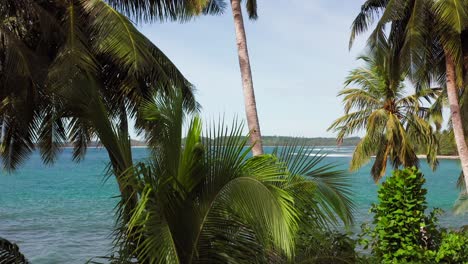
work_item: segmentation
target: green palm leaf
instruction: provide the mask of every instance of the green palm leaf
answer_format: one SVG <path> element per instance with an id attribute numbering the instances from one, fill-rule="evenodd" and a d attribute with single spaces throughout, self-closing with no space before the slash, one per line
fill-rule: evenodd
<path id="1" fill-rule="evenodd" d="M 127 242 L 120 244 L 119 255 L 151 263 L 225 263 L 229 262 L 244 263 L 264 263 L 269 255 L 276 254 L 292 258 L 294 250 L 294 238 L 300 223 L 322 227 L 339 223 L 339 219 L 348 224 L 352 222 L 352 204 L 346 179 L 330 165 L 319 165 L 323 158 L 300 155 L 292 159 L 285 151 L 282 155 L 274 154 L 250 157 L 249 137 L 243 134 L 243 125 L 235 120 L 230 129 L 222 122 L 202 135 L 201 123 L 198 117 L 193 117 L 189 123 L 184 143 L 180 140 L 184 117 L 182 93 L 174 93 L 170 98 L 161 94 L 144 104 L 141 118 L 150 123 L 145 127 L 146 133 L 152 141 L 152 161 L 147 164 L 142 163 L 128 170 L 125 177 L 137 178 L 137 182 L 125 181 L 137 192 L 138 202 L 130 217 L 129 225 L 120 227 L 119 231 Z M 307 216 L 303 216 L 303 208 L 307 208 Z"/>
<path id="2" fill-rule="evenodd" d="M 1 238 L 0 239 L 0 263 L 5 264 L 13 263 L 18 264 L 28 264 L 29 262 L 25 257 L 20 251 L 18 246 L 15 244 L 5 239 Z"/>

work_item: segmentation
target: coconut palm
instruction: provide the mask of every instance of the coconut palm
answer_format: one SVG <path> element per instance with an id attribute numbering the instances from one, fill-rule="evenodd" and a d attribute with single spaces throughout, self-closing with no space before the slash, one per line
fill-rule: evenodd
<path id="1" fill-rule="evenodd" d="M 0 86 L 0 111 L 2 130 L 1 155 L 6 169 L 15 169 L 34 149 L 39 148 L 44 162 L 52 164 L 63 145 L 68 141 L 74 145 L 74 159 L 79 160 L 84 156 L 88 142 L 98 138 L 107 151 L 124 201 L 131 200 L 136 201 L 132 190 L 124 187 L 122 173 L 133 165 L 128 134 L 128 117 L 136 117 L 137 128 L 139 123 L 137 112 L 142 101 L 156 91 L 164 93 L 175 89 L 181 90 L 184 96 L 184 108 L 193 111 L 199 107 L 194 99 L 191 85 L 168 58 L 152 43 L 136 29 L 128 19 L 102 0 L 36 1 L 29 0 L 7 1 L 0 3 L 0 16 L 4 18 L 0 27 Z"/>
<path id="2" fill-rule="evenodd" d="M 464 64 L 468 55 L 466 51 L 467 41 L 466 37 L 468 21 L 468 5 L 462 0 L 412 0 L 408 1 L 396 0 L 368 0 L 363 4 L 360 12 L 353 23 L 350 45 L 356 36 L 367 30 L 376 17 L 380 17 L 369 40 L 370 46 L 377 45 L 385 34 L 385 26 L 390 24 L 389 39 L 392 44 L 400 48 L 400 52 L 396 55 L 404 60 L 404 66 L 412 70 L 413 79 L 420 83 L 424 82 L 437 81 L 442 85 L 447 87 L 447 92 L 455 138 L 465 180 L 468 181 L 468 150 L 465 138 L 459 100 L 460 89 L 466 85 L 466 80 L 468 65 Z"/>
<path id="3" fill-rule="evenodd" d="M 45 162 L 52 162 L 59 147 L 66 138 L 68 129 L 72 130 L 72 139 L 76 146 L 75 158 L 79 159 L 84 153 L 84 146 L 94 136 L 91 129 L 73 118 L 71 111 L 61 113 L 67 100 L 62 94 L 73 85 L 73 80 L 90 79 L 91 86 L 99 89 L 98 94 L 113 118 L 119 119 L 124 125 L 127 116 L 136 116 L 136 111 L 141 100 L 146 98 L 156 90 L 169 90 L 175 87 L 184 90 L 186 107 L 193 109 L 198 108 L 193 97 L 191 85 L 164 54 L 135 28 L 129 20 L 112 8 L 106 2 L 98 0 L 58 2 L 24 1 L 5 1 L 2 17 L 11 17 L 3 26 L 0 33 L 3 40 L 0 50 L 3 58 L 0 75 L 2 83 L 3 148 L 4 165 L 8 168 L 15 168 L 35 146 L 37 140 Z M 9 4 L 15 4 L 19 10 L 28 10 L 28 12 L 10 12 Z M 45 30 L 48 27 L 59 32 L 54 34 Z M 71 121 L 65 122 L 66 117 Z"/>
<path id="4" fill-rule="evenodd" d="M 381 51 L 374 52 L 370 57 L 359 57 L 365 62 L 365 66 L 352 70 L 345 82 L 345 88 L 338 95 L 344 97 L 345 115 L 338 119 L 330 126 L 329 130 L 338 131 L 338 140 L 342 141 L 344 137 L 365 129 L 366 134 L 359 143 L 354 151 L 350 166 L 350 170 L 356 170 L 368 162 L 374 154 L 375 160 L 370 174 L 376 182 L 384 176 L 388 161 L 395 168 L 402 166 L 417 166 L 419 162 L 416 151 L 418 146 L 423 145 L 427 147 L 425 151 L 429 164 L 435 169 L 436 163 L 437 143 L 433 129 L 427 120 L 430 109 L 423 106 L 422 101 L 436 99 L 440 89 L 420 89 L 416 94 L 405 96 L 405 88 L 404 81 L 406 74 L 398 70 L 399 65 L 393 62 L 391 49 L 385 47 Z M 354 84 L 360 87 L 347 88 Z"/>
<path id="5" fill-rule="evenodd" d="M 249 57 L 248 53 L 247 42 L 242 13 L 241 0 L 230 0 L 234 21 L 239 62 L 243 87 L 246 114 L 248 127 L 250 132 L 251 143 L 254 147 L 252 149 L 253 155 L 259 155 L 263 153 L 263 149 L 261 139 L 261 134 L 256 105 L 253 83 Z M 246 8 L 250 19 L 257 19 L 257 0 L 246 0 Z"/>
<path id="6" fill-rule="evenodd" d="M 303 223 L 316 228 L 338 223 L 339 219 L 348 225 L 352 219 L 352 203 L 349 196 L 349 188 L 343 175 L 328 165 L 319 165 L 323 157 L 309 157 L 310 151 L 293 144 L 270 155 L 249 156 L 252 146 L 248 146 L 249 136 L 244 136 L 242 126 L 235 122 L 229 130 L 223 123 L 203 134 L 199 117 L 191 116 L 185 139 L 182 144 L 183 119 L 186 113 L 183 109 L 181 96 L 175 93 L 174 98 L 156 96 L 156 100 L 146 103 L 141 112 L 147 121 L 145 128 L 147 140 L 151 142 L 152 154 L 149 161 L 137 164 L 127 175 L 137 175 L 137 181 L 132 183 L 139 199 L 129 224 L 124 231 L 124 238 L 133 237 L 132 241 L 120 240 L 118 256 L 123 263 L 134 258 L 143 263 L 265 263 L 273 251 L 282 256 L 291 257 L 293 253 L 294 237 L 299 225 Z"/>
<path id="7" fill-rule="evenodd" d="M 110 0 L 109 3 L 126 14 L 138 20 L 151 21 L 157 20 L 174 19 L 188 20 L 195 15 L 202 13 L 217 14 L 224 12 L 227 5 L 226 0 L 173 0 L 169 1 L 157 0 L 135 0 L 131 1 L 117 0 Z M 234 22 L 240 69 L 243 88 L 246 115 L 248 128 L 250 132 L 251 144 L 254 146 L 252 150 L 254 155 L 259 155 L 263 153 L 260 128 L 257 110 L 250 63 L 241 5 L 242 0 L 228 0 L 230 1 Z M 257 19 L 257 0 L 246 0 L 246 9 L 250 19 Z"/>

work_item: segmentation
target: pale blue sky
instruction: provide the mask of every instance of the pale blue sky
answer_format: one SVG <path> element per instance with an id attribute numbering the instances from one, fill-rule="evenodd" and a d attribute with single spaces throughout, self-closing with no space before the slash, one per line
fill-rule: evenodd
<path id="1" fill-rule="evenodd" d="M 347 50 L 351 23 L 358 12 L 363 0 L 258 0 L 259 17 L 257 21 L 245 21 L 248 43 L 261 128 L 263 135 L 280 135 L 313 137 L 334 135 L 326 130 L 330 123 L 343 113 L 341 100 L 335 96 L 343 86 L 343 81 L 348 72 L 357 65 L 355 58 L 362 51 L 366 37 L 360 37 L 352 51 Z M 218 16 L 202 17 L 188 23 L 158 23 L 139 26 L 142 32 L 154 42 L 178 67 L 197 88 L 197 99 L 203 107 L 202 116 L 206 119 L 216 118 L 223 114 L 229 119 L 234 116 L 245 117 L 233 22 L 231 10 L 227 9 L 225 14 Z"/>

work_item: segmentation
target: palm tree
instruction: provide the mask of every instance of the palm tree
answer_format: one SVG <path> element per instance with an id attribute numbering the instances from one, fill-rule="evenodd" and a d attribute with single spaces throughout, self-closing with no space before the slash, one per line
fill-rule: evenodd
<path id="1" fill-rule="evenodd" d="M 0 3 L 0 17 L 5 18 L 0 26 L 0 99 L 1 133 L 1 154 L 4 166 L 10 170 L 16 168 L 34 149 L 38 148 L 45 163 L 53 163 L 65 142 L 70 141 L 74 144 L 74 160 L 80 160 L 85 154 L 88 143 L 93 139 L 99 139 L 108 152 L 112 167 L 121 191 L 122 201 L 136 200 L 131 189 L 126 188 L 121 175 L 133 165 L 130 148 L 127 117 L 134 117 L 139 125 L 137 112 L 142 101 L 158 91 L 165 93 L 175 89 L 181 90 L 184 96 L 184 107 L 193 112 L 199 107 L 194 99 L 191 85 L 168 58 L 152 43 L 138 31 L 128 19 L 102 0 L 77 1 L 78 0 L 58 1 L 7 0 Z"/>
<path id="2" fill-rule="evenodd" d="M 73 80 L 90 79 L 90 87 L 99 89 L 98 93 L 110 115 L 124 125 L 127 116 L 134 117 L 142 99 L 147 98 L 157 90 L 182 89 L 185 96 L 185 106 L 193 110 L 198 107 L 194 100 L 191 85 L 164 54 L 135 28 L 131 22 L 105 2 L 100 0 L 82 1 L 68 1 L 66 5 L 61 2 L 24 1 L 6 1 L 0 9 L 2 17 L 10 17 L 0 30 L 2 41 L 0 51 L 2 55 L 0 76 L 2 88 L 1 98 L 2 102 L 3 145 L 5 150 L 2 154 L 6 168 L 14 169 L 29 152 L 36 147 L 33 141 L 37 141 L 45 162 L 53 162 L 56 152 L 66 138 L 68 129 L 76 133 L 71 136 L 76 147 L 75 158 L 80 159 L 84 153 L 84 146 L 95 135 L 93 130 L 74 119 L 72 111 L 81 105 L 65 113 L 61 113 L 68 99 L 63 94 L 73 86 Z M 29 10 L 26 12 L 10 12 L 14 4 L 18 10 Z M 43 29 L 60 32 L 54 34 Z M 93 98 L 82 98 L 87 102 Z M 65 122 L 68 117 L 71 121 Z"/>
<path id="3" fill-rule="evenodd" d="M 390 162 L 396 168 L 402 165 L 406 167 L 418 165 L 417 148 L 421 145 L 427 146 L 426 152 L 429 163 L 434 169 L 437 163 L 437 144 L 435 134 L 427 119 L 430 109 L 423 107 L 422 100 L 436 99 L 440 89 L 420 89 L 415 95 L 404 96 L 405 87 L 403 82 L 406 75 L 398 70 L 399 65 L 394 63 L 390 49 L 384 47 L 381 51 L 374 52 L 370 57 L 359 57 L 365 62 L 365 66 L 351 71 L 345 82 L 346 88 L 339 93 L 340 97 L 344 95 L 345 115 L 337 120 L 330 126 L 329 130 L 338 131 L 338 140 L 341 141 L 345 137 L 365 128 L 366 133 L 355 149 L 350 166 L 350 170 L 357 170 L 371 159 L 372 154 L 376 156 L 372 167 L 371 174 L 376 183 L 385 175 L 387 163 Z M 347 88 L 351 83 L 360 86 L 359 88 Z"/>
<path id="4" fill-rule="evenodd" d="M 224 0 L 172 0 L 168 1 L 158 0 L 152 0 L 148 1 L 140 0 L 127 1 L 121 0 L 110 0 L 109 3 L 126 14 L 138 20 L 152 21 L 156 20 L 175 19 L 187 20 L 200 13 L 211 14 L 218 14 L 224 12 L 227 5 Z M 250 132 L 251 144 L 254 146 L 252 150 L 253 155 L 258 155 L 263 154 L 260 127 L 258 117 L 249 56 L 247 46 L 247 42 L 241 6 L 241 0 L 230 0 L 234 21 L 238 54 L 244 97 L 246 115 L 248 128 Z M 250 19 L 257 19 L 257 0 L 246 0 L 246 8 Z"/>
<path id="5" fill-rule="evenodd" d="M 243 87 L 243 89 L 247 122 L 250 133 L 251 144 L 253 145 L 252 151 L 254 155 L 258 155 L 263 154 L 263 149 L 261 139 L 261 134 L 256 105 L 250 62 L 247 46 L 247 42 L 243 19 L 241 5 L 241 0 L 230 0 L 234 21 L 239 62 Z M 250 19 L 257 19 L 257 0 L 247 0 L 246 3 L 247 10 Z"/>
<path id="6" fill-rule="evenodd" d="M 348 187 L 342 174 L 328 165 L 318 165 L 323 157 L 309 157 L 310 151 L 293 144 L 270 155 L 248 156 L 252 146 L 248 147 L 249 137 L 242 134 L 243 127 L 234 121 L 230 131 L 223 123 L 203 135 L 201 121 L 196 115 L 191 117 L 185 140 L 182 145 L 183 120 L 185 115 L 180 95 L 176 93 L 173 98 L 156 96 L 154 100 L 146 103 L 141 112 L 146 119 L 146 137 L 152 148 L 151 161 L 137 164 L 128 175 L 138 175 L 137 181 L 132 183 L 140 199 L 124 232 L 126 236 L 134 238 L 131 242 L 121 241 L 118 254 L 121 262 L 136 257 L 142 263 L 265 263 L 273 251 L 290 258 L 293 254 L 294 238 L 299 224 L 305 224 L 316 228 L 338 223 L 339 219 L 348 225 L 352 219 L 352 204 Z"/>
<path id="7" fill-rule="evenodd" d="M 468 53 L 463 49 L 467 44 L 465 36 L 468 31 L 468 5 L 461 0 L 412 0 L 408 1 L 394 0 L 368 0 L 363 4 L 360 12 L 353 23 L 350 46 L 356 35 L 366 31 L 376 17 L 381 16 L 369 40 L 371 45 L 376 45 L 385 33 L 385 25 L 390 24 L 389 40 L 392 44 L 399 47 L 401 51 L 396 55 L 405 60 L 403 64 L 411 69 L 412 78 L 419 83 L 435 81 L 446 87 L 452 119 L 452 127 L 454 132 L 465 181 L 468 182 L 468 150 L 465 138 L 458 96 L 460 90 L 466 83 L 468 64 L 464 63 L 468 57 Z"/>

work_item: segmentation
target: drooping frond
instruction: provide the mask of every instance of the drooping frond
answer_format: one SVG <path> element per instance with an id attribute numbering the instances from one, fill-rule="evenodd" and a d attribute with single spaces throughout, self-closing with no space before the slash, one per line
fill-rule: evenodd
<path id="1" fill-rule="evenodd" d="M 210 14 L 219 14 L 222 10 L 223 6 L 219 4 L 219 1 L 215 0 L 137 0 L 133 1 L 119 0 L 108 0 L 110 5 L 138 22 L 146 22 L 157 21 L 174 20 L 185 21 L 203 12 Z"/>
<path id="2" fill-rule="evenodd" d="M 20 251 L 18 246 L 15 244 L 5 239 L 1 238 L 0 239 L 0 263 L 5 263 L 5 264 L 9 263 L 22 264 L 28 264 L 29 262 L 25 257 Z"/>
<path id="3" fill-rule="evenodd" d="M 353 22 L 351 28 L 351 34 L 349 44 L 349 48 L 351 48 L 356 37 L 358 35 L 366 31 L 367 31 L 368 27 L 372 24 L 377 17 L 383 10 L 387 4 L 388 4 L 389 0 L 368 0 L 361 6 L 361 10 Z"/>
<path id="4" fill-rule="evenodd" d="M 448 26 L 453 30 L 459 34 L 468 26 L 468 12 L 467 7 L 465 2 L 461 0 L 439 0 L 435 2 L 435 12 L 437 13 L 439 21 L 438 22 Z"/>
<path id="5" fill-rule="evenodd" d="M 228 5 L 227 4 L 225 0 L 209 0 L 209 2 L 205 7 L 203 11 L 204 14 L 223 14 Z"/>
<path id="6" fill-rule="evenodd" d="M 288 172 L 293 179 L 290 187 L 296 195 L 296 202 L 300 204 L 301 208 L 308 211 L 309 215 L 302 220 L 309 223 L 307 224 L 328 226 L 338 224 L 337 216 L 345 225 L 352 224 L 354 205 L 352 201 L 352 193 L 350 192 L 349 177 L 344 171 L 337 170 L 335 164 L 329 164 L 324 162 L 325 154 L 315 153 L 318 149 L 302 146 L 301 147 L 299 138 L 281 147 L 277 147 L 273 154 L 278 156 L 279 161 L 285 164 Z M 314 220 L 309 219 L 311 216 Z"/>
<path id="7" fill-rule="evenodd" d="M 70 141 L 73 145 L 73 160 L 79 161 L 83 159 L 86 153 L 87 147 L 90 142 L 94 134 L 93 133 L 92 125 L 90 122 L 80 118 L 75 117 L 70 119 L 68 126 L 69 133 L 68 137 Z"/>
<path id="8" fill-rule="evenodd" d="M 445 54 L 445 60 L 452 60 L 455 66 L 457 86 L 462 86 L 463 78 L 463 54 L 462 56 L 463 50 L 460 35 L 463 30 L 468 26 L 468 6 L 463 1 L 457 0 L 450 0 L 444 1 L 438 0 L 434 5 L 433 11 L 436 19 L 436 25 L 437 35 Z"/>
<path id="9" fill-rule="evenodd" d="M 45 108 L 43 113 L 40 114 L 44 115 L 40 118 L 42 120 L 39 125 L 38 146 L 42 156 L 43 161 L 48 164 L 53 163 L 56 159 L 59 152 L 60 154 L 61 149 L 67 141 L 67 133 L 66 129 L 67 127 L 65 121 L 61 116 L 61 113 L 57 113 L 57 109 L 52 104 Z"/>
<path id="10" fill-rule="evenodd" d="M 258 18 L 257 9 L 257 0 L 245 0 L 246 2 L 246 9 L 249 16 L 249 18 L 254 20 Z"/>
<path id="11" fill-rule="evenodd" d="M 110 81 L 109 85 L 120 87 L 116 92 L 130 99 L 129 102 L 132 110 L 131 115 L 133 116 L 141 101 L 149 99 L 152 95 L 160 90 L 166 92 L 170 92 L 175 89 L 182 90 L 184 97 L 184 106 L 191 111 L 196 111 L 199 107 L 194 98 L 192 86 L 164 53 L 156 47 L 153 43 L 137 30 L 135 26 L 125 17 L 112 8 L 102 0 L 86 1 L 84 8 L 90 16 L 94 18 L 91 25 L 91 29 L 96 37 L 94 49 L 98 56 L 103 56 L 109 59 L 114 66 L 106 66 L 114 71 L 107 72 L 111 75 L 106 76 Z"/>
<path id="12" fill-rule="evenodd" d="M 15 97 L 14 102 L 10 102 L 11 107 L 9 111 L 5 111 L 2 120 L 2 129 L 3 133 L 2 140 L 2 152 L 1 152 L 4 168 L 8 170 L 15 170 L 19 164 L 21 164 L 34 149 L 34 144 L 36 137 L 35 131 L 37 130 L 36 123 L 37 118 L 35 114 L 31 109 L 32 105 L 28 104 L 28 100 L 21 100 Z"/>

